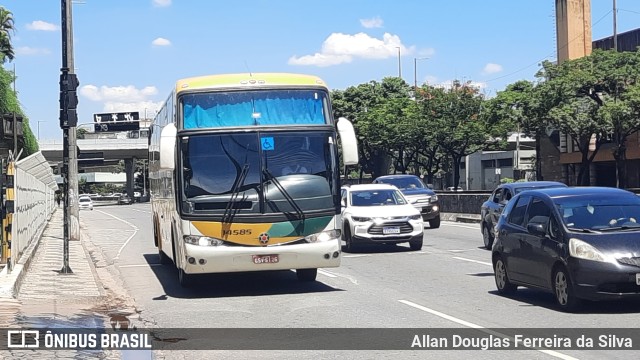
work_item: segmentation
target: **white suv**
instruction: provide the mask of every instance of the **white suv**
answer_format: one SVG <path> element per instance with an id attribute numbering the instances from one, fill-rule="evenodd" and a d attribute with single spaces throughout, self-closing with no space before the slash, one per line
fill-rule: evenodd
<path id="1" fill-rule="evenodd" d="M 420 212 L 408 202 L 404 196 L 395 186 L 386 184 L 369 184 L 367 185 L 355 185 L 342 187 L 341 192 L 342 237 L 346 244 L 346 252 L 353 252 L 355 243 L 365 242 L 391 244 L 409 242 L 411 250 L 420 250 L 423 244 L 424 224 Z"/>

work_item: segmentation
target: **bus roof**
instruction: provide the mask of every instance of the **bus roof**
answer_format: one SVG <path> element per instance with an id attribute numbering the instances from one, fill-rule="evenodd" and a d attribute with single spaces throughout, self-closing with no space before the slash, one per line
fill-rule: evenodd
<path id="1" fill-rule="evenodd" d="M 213 89 L 219 88 L 256 87 L 279 85 L 306 86 L 311 86 L 327 88 L 326 84 L 319 77 L 308 75 L 285 73 L 242 73 L 240 74 L 232 74 L 212 75 L 189 78 L 178 80 L 176 86 L 176 93 L 190 90 Z"/>

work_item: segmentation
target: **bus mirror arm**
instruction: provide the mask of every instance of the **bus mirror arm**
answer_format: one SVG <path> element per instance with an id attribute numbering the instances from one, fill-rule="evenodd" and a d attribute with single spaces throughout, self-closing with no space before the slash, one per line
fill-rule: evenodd
<path id="1" fill-rule="evenodd" d="M 175 170 L 175 154 L 176 142 L 177 130 L 174 124 L 170 123 L 163 128 L 160 135 L 159 166 L 161 170 Z"/>
<path id="2" fill-rule="evenodd" d="M 352 123 L 344 117 L 339 117 L 337 124 L 337 130 L 340 137 L 342 147 L 343 165 L 357 165 L 359 160 L 358 152 L 357 141 L 354 129 Z"/>

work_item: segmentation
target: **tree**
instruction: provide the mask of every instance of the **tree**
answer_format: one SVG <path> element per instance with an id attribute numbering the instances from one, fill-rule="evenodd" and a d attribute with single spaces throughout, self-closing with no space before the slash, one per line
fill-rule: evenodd
<path id="1" fill-rule="evenodd" d="M 15 31 L 14 22 L 13 16 L 11 12 L 0 6 L 0 56 L 3 63 L 10 61 L 14 59 L 14 52 L 13 47 L 11 43 L 11 34 Z"/>
<path id="2" fill-rule="evenodd" d="M 581 163 L 578 178 L 578 185 L 590 185 L 589 167 L 604 142 L 613 144 L 613 155 L 616 162 L 616 180 L 619 187 L 626 187 L 626 140 L 632 134 L 640 130 L 640 121 L 633 105 L 640 102 L 637 88 L 640 81 L 640 52 L 623 52 L 595 50 L 590 56 L 564 62 L 560 65 L 545 62 L 538 76 L 545 80 L 540 84 L 541 96 L 552 104 L 549 113 L 552 124 L 559 130 L 568 135 L 577 146 L 581 154 Z"/>
<path id="3" fill-rule="evenodd" d="M 380 82 L 372 81 L 342 90 L 335 90 L 331 93 L 334 118 L 345 117 L 353 122 L 359 145 L 360 165 L 360 178 L 364 172 L 371 173 L 374 178 L 388 173 L 391 163 L 391 150 L 385 146 L 389 139 L 380 139 L 386 134 L 381 134 L 373 124 L 378 122 L 374 116 L 366 115 L 371 111 L 384 112 L 384 103 L 391 99 L 409 98 L 411 87 L 403 79 L 395 77 L 387 77 Z"/>
<path id="4" fill-rule="evenodd" d="M 462 158 L 486 147 L 490 140 L 487 124 L 481 116 L 484 98 L 474 86 L 469 82 L 454 81 L 450 88 L 436 87 L 424 87 L 425 95 L 430 100 L 424 105 L 424 109 L 432 118 L 431 129 L 436 135 L 435 140 L 452 161 L 453 175 L 453 186 L 458 188 L 460 177 L 460 166 Z"/>

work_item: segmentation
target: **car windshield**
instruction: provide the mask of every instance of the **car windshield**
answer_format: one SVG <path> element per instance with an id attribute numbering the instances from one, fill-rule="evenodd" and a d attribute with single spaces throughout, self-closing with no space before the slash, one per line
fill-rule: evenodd
<path id="1" fill-rule="evenodd" d="M 370 206 L 393 205 L 403 205 L 407 203 L 399 191 L 390 189 L 385 189 L 383 190 L 367 190 L 353 191 L 351 194 L 351 202 L 353 206 Z"/>
<path id="2" fill-rule="evenodd" d="M 416 189 L 416 188 L 420 189 L 425 188 L 424 184 L 417 178 L 411 177 L 404 178 L 399 178 L 379 179 L 380 182 L 393 185 L 402 190 L 409 189 Z"/>
<path id="3" fill-rule="evenodd" d="M 81 198 L 80 197 L 79 202 L 91 202 L 91 199 L 87 198 Z"/>
<path id="4" fill-rule="evenodd" d="M 619 199 L 596 199 L 594 200 L 579 202 L 568 202 L 563 204 L 559 204 L 558 208 L 563 217 L 563 221 L 568 228 L 583 230 L 590 230 L 607 231 L 621 229 L 640 229 L 640 199 L 630 199 L 636 201 L 615 201 Z"/>

